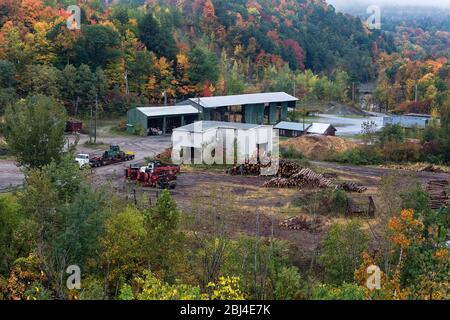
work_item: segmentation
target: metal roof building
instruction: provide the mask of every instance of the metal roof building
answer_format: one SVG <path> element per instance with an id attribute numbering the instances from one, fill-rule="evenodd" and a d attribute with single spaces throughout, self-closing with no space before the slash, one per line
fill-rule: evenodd
<path id="1" fill-rule="evenodd" d="M 273 128 L 280 130 L 279 131 L 280 136 L 285 137 L 295 137 L 303 135 L 307 129 L 311 126 L 311 124 L 292 122 L 283 121 L 279 123 Z"/>
<path id="2" fill-rule="evenodd" d="M 166 134 L 171 133 L 174 129 L 198 120 L 199 114 L 199 110 L 191 105 L 178 105 L 174 106 L 154 107 L 140 107 L 129 110 L 127 114 L 127 130 L 131 133 L 140 133 L 146 135 L 150 135 L 154 133 Z"/>
<path id="3" fill-rule="evenodd" d="M 189 104 L 197 108 L 201 113 L 201 119 L 207 121 L 220 121 L 229 122 L 248 123 L 264 125 L 274 125 L 287 119 L 287 112 L 289 108 L 295 108 L 298 99 L 295 97 L 283 92 L 272 92 L 270 93 L 261 93 L 210 97 L 192 98 L 180 103 L 184 105 Z"/>
<path id="4" fill-rule="evenodd" d="M 413 128 L 415 127 L 423 129 L 432 121 L 431 115 L 415 114 L 408 114 L 404 115 L 396 115 L 388 116 L 383 118 L 383 126 L 390 125 L 399 125 L 404 128 Z"/>
<path id="5" fill-rule="evenodd" d="M 298 101 L 298 99 L 284 92 L 274 92 L 272 93 L 266 93 L 244 94 L 240 95 L 218 96 L 198 98 L 194 98 L 188 99 L 193 103 L 197 104 L 204 108 L 215 108 L 227 106 L 242 105 L 252 105 L 256 104 L 277 103 Z"/>
<path id="6" fill-rule="evenodd" d="M 280 136 L 289 137 L 295 137 L 300 136 L 306 134 L 312 134 L 329 135 L 334 136 L 337 130 L 330 124 L 322 123 L 317 123 L 307 124 L 292 122 L 288 122 L 282 121 L 273 128 L 280 130 Z"/>
<path id="7" fill-rule="evenodd" d="M 260 127 L 260 125 L 253 124 L 237 123 L 230 122 L 208 121 L 200 121 L 175 129 L 174 131 L 200 132 L 203 132 L 214 129 L 225 129 L 244 130 L 248 130 Z"/>
<path id="8" fill-rule="evenodd" d="M 325 135 L 334 136 L 337 130 L 331 124 L 321 123 L 312 123 L 312 124 L 307 130 L 307 134 L 314 134 Z"/>

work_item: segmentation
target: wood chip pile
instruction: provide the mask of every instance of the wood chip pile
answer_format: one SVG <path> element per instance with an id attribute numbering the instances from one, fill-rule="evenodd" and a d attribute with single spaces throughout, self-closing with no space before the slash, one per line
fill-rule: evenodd
<path id="1" fill-rule="evenodd" d="M 304 217 L 292 217 L 290 218 L 285 220 L 280 223 L 280 227 L 292 230 L 300 230 L 307 231 L 311 233 L 320 233 L 322 230 L 324 224 L 323 223 L 322 219 L 321 219 L 317 217 L 313 219 L 309 219 Z"/>
<path id="2" fill-rule="evenodd" d="M 439 209 L 443 207 L 447 207 L 450 202 L 449 187 L 450 189 L 450 181 L 444 180 L 433 180 L 428 183 L 427 190 L 430 196 L 431 205 L 432 209 Z"/>

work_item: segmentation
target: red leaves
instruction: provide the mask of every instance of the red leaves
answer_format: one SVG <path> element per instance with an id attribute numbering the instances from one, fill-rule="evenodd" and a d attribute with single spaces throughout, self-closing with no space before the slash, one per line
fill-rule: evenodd
<path id="1" fill-rule="evenodd" d="M 292 48 L 295 54 L 295 56 L 299 69 L 304 70 L 305 66 L 304 65 L 304 51 L 302 47 L 300 46 L 298 42 L 292 39 L 288 39 L 284 41 L 283 44 L 286 49 L 290 47 L 291 48 Z"/>

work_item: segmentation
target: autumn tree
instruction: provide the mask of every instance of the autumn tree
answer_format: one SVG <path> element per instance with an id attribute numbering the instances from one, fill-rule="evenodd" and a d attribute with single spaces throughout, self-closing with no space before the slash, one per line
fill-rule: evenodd
<path id="1" fill-rule="evenodd" d="M 339 224 L 334 224 L 328 232 L 321 245 L 322 249 L 321 250 L 320 260 L 324 265 L 327 278 L 330 283 L 340 284 L 344 282 L 352 282 L 354 272 L 360 264 L 361 255 L 367 247 L 368 242 L 368 238 L 366 234 L 362 229 L 361 223 L 355 220 L 354 220 L 343 226 Z"/>
<path id="2" fill-rule="evenodd" d="M 217 56 L 206 48 L 201 46 L 196 46 L 189 54 L 189 60 L 190 64 L 189 75 L 190 78 L 194 83 L 203 85 L 206 82 L 216 83 L 218 79 L 218 73 L 219 73 Z"/>
<path id="3" fill-rule="evenodd" d="M 152 13 L 148 13 L 139 23 L 138 28 L 139 26 L 140 39 L 146 46 L 148 50 L 153 52 L 159 57 L 166 57 L 170 61 L 175 60 L 177 51 L 175 46 L 175 42 L 174 38 L 172 34 L 172 30 L 171 26 L 164 25 L 154 17 Z"/>
<path id="4" fill-rule="evenodd" d="M 88 25 L 82 27 L 82 33 L 75 46 L 76 55 L 74 61 L 76 65 L 84 64 L 88 65 L 94 70 L 98 67 L 104 67 L 109 63 L 115 62 L 121 56 L 119 34 L 109 26 L 97 25 Z"/>
<path id="5" fill-rule="evenodd" d="M 184 266 L 184 237 L 179 229 L 180 219 L 180 212 L 175 201 L 167 190 L 164 190 L 158 198 L 154 206 L 148 210 L 146 216 L 145 227 L 147 235 L 145 242 L 146 254 L 148 260 L 148 264 L 153 272 L 157 272 L 164 279 L 168 281 L 173 281 L 177 275 Z"/>
<path id="6" fill-rule="evenodd" d="M 18 102 L 13 106 L 7 108 L 5 118 L 6 122 L 5 137 L 12 152 L 16 157 L 19 164 L 28 167 L 41 167 L 52 162 L 60 158 L 64 143 L 64 133 L 66 117 L 66 113 L 64 107 L 53 98 L 37 95 Z"/>

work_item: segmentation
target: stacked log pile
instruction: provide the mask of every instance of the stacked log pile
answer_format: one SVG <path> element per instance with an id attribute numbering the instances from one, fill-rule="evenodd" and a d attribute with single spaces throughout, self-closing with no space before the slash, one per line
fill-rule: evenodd
<path id="1" fill-rule="evenodd" d="M 428 183 L 427 190 L 430 196 L 431 205 L 432 209 L 439 209 L 443 207 L 447 207 L 450 202 L 449 187 L 450 189 L 450 181 L 444 180 L 433 180 Z"/>
<path id="2" fill-rule="evenodd" d="M 283 159 L 281 159 L 279 163 L 279 168 L 276 176 L 263 184 L 263 187 L 270 188 L 301 188 L 305 187 L 316 188 L 337 188 L 349 192 L 363 193 L 368 189 L 351 182 L 348 182 L 337 185 L 333 180 L 338 176 L 335 174 L 330 174 L 326 176 L 315 172 L 309 168 L 302 168 L 297 162 Z M 257 176 L 261 174 L 261 169 L 266 167 L 259 163 L 248 163 L 236 166 L 227 171 L 232 175 L 246 175 Z"/>
<path id="3" fill-rule="evenodd" d="M 232 175 L 248 175 L 255 176 L 260 175 L 261 170 L 262 166 L 260 163 L 254 164 L 246 163 L 248 164 L 244 164 L 237 166 L 236 166 L 228 170 L 228 173 Z"/>
<path id="4" fill-rule="evenodd" d="M 278 177 L 289 178 L 303 168 L 297 163 L 296 162 L 282 159 L 279 163 Z"/>
<path id="5" fill-rule="evenodd" d="M 352 182 L 346 182 L 339 185 L 338 188 L 347 192 L 353 192 L 362 193 L 368 190 L 367 189 L 367 188 L 363 186 L 358 185 Z"/>
<path id="6" fill-rule="evenodd" d="M 292 230 L 298 230 L 296 231 L 302 230 L 307 231 L 311 233 L 320 233 L 322 229 L 323 225 L 323 220 L 317 217 L 313 219 L 308 219 L 304 217 L 292 217 L 290 218 L 285 220 L 280 223 L 280 227 Z"/>
<path id="7" fill-rule="evenodd" d="M 303 168 L 293 174 L 288 178 L 281 178 L 277 177 L 270 180 L 263 184 L 263 187 L 272 188 L 284 188 L 288 187 L 293 188 L 309 187 L 316 188 L 323 188 L 336 187 L 332 181 L 328 179 L 326 179 L 323 175 L 315 173 L 314 171 L 308 168 Z"/>
<path id="8" fill-rule="evenodd" d="M 228 173 L 232 175 L 248 175 L 255 176 L 260 175 L 262 168 L 270 166 L 268 165 L 263 165 L 259 163 L 248 163 L 236 166 L 228 170 Z M 297 162 L 282 159 L 279 163 L 279 168 L 277 174 L 278 177 L 289 177 L 296 172 L 302 168 L 296 163 Z"/>

